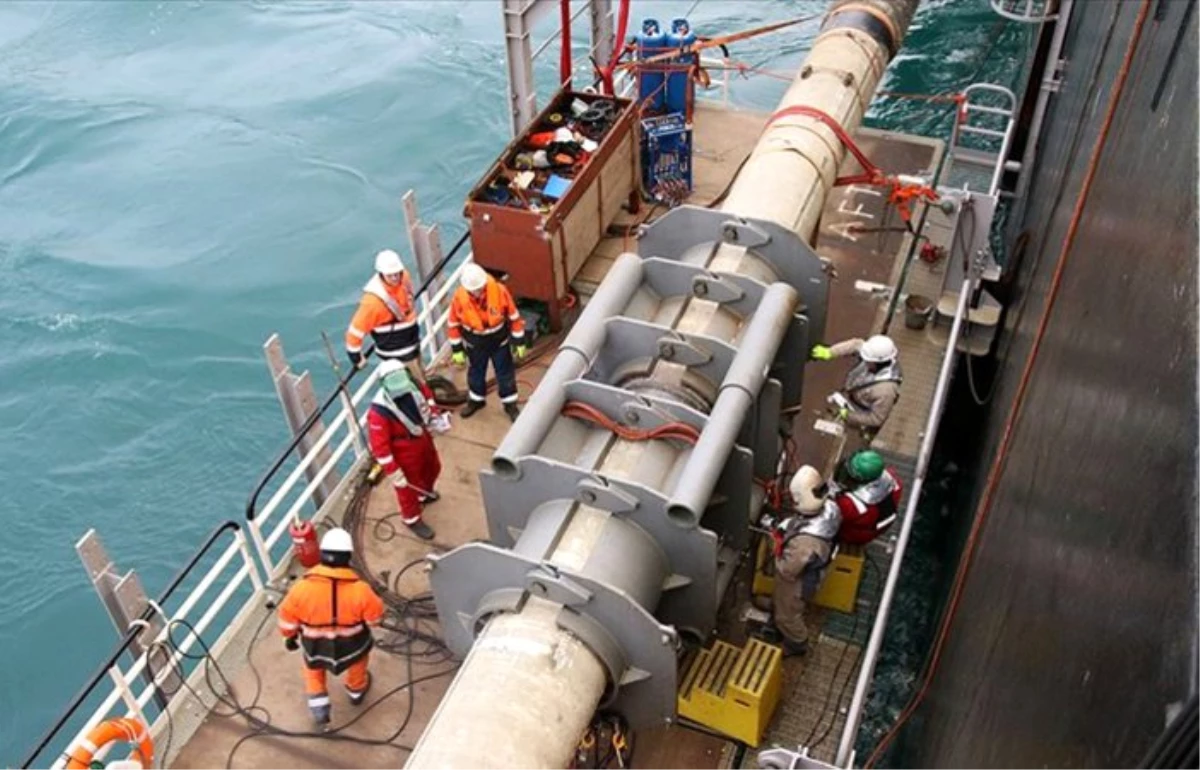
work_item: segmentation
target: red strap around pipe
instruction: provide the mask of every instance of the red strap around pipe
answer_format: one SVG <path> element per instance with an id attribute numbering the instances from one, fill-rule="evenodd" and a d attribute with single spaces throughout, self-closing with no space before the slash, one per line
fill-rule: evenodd
<path id="1" fill-rule="evenodd" d="M 772 115 L 764 125 L 764 132 L 778 119 L 794 115 L 801 115 L 818 119 L 833 131 L 843 145 L 855 158 L 863 169 L 863 173 L 844 177 L 838 177 L 835 181 L 835 185 L 841 185 L 861 183 L 874 184 L 883 184 L 887 176 L 870 161 L 840 124 L 831 116 L 816 108 L 798 105 L 783 108 Z"/>

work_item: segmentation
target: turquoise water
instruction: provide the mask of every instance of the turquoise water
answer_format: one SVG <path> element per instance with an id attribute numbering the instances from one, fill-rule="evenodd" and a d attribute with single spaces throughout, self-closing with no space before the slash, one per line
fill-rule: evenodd
<path id="1" fill-rule="evenodd" d="M 442 223 L 447 245 L 462 231 L 461 201 L 507 140 L 504 52 L 498 2 L 229 3 L 177 0 L 170 2 L 0 3 L 0 427 L 0 516 L 5 532 L 0 564 L 7 588 L 0 596 L 0 764 L 14 764 L 117 639 L 72 548 L 79 535 L 96 526 L 120 566 L 136 568 L 153 595 L 216 522 L 238 516 L 255 481 L 287 437 L 260 350 L 267 335 L 280 332 L 295 370 L 311 369 L 321 392 L 333 381 L 320 341 L 321 330 L 339 342 L 376 249 L 406 246 L 398 199 L 415 187 L 425 220 Z M 1016 45 L 990 46 L 998 31 L 983 0 L 927 2 L 885 88 L 925 92 L 948 91 L 981 67 L 1006 77 Z M 691 15 L 698 31 L 709 35 L 821 11 L 824 1 L 800 2 L 701 2 Z M 814 23 L 732 46 L 735 58 L 779 70 L 794 70 L 812 39 Z M 935 132 L 946 129 L 945 110 L 894 99 L 872 113 L 876 124 Z M 787 83 L 757 76 L 737 84 L 735 102 L 765 110 L 774 105 Z M 671 18 L 692 8 L 692 2 L 635 2 L 633 17 Z M 554 81 L 556 55 L 538 63 L 542 82 Z"/>

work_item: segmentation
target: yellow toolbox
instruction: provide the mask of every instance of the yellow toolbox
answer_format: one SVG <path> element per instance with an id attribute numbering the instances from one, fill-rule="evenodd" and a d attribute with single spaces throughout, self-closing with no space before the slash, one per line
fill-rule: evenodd
<path id="1" fill-rule="evenodd" d="M 842 545 L 827 570 L 825 578 L 812 601 L 816 605 L 850 614 L 854 613 L 859 586 L 861 581 L 865 557 L 861 545 Z M 760 538 L 752 589 L 754 595 L 770 595 L 774 588 L 774 562 L 770 553 L 770 542 L 766 537 Z"/>
<path id="2" fill-rule="evenodd" d="M 677 708 L 681 716 L 752 746 L 758 746 L 779 701 L 782 685 L 782 653 L 780 648 L 752 638 L 743 648 L 718 640 L 710 647 L 699 652 L 686 669 L 678 696 Z"/>

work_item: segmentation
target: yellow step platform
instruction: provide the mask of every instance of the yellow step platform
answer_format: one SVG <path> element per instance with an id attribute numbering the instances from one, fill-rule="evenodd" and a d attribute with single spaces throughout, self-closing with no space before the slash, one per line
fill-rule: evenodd
<path id="1" fill-rule="evenodd" d="M 681 716 L 752 746 L 759 745 L 780 698 L 782 683 L 782 650 L 778 647 L 753 638 L 742 649 L 720 640 L 698 653 L 686 669 L 678 696 L 677 708 Z"/>
<path id="2" fill-rule="evenodd" d="M 850 614 L 854 613 L 865 560 L 862 546 L 842 545 L 827 570 L 825 578 L 813 599 L 813 604 Z M 760 539 L 752 590 L 755 595 L 770 595 L 774 589 L 774 560 L 770 558 L 769 541 L 765 537 Z"/>

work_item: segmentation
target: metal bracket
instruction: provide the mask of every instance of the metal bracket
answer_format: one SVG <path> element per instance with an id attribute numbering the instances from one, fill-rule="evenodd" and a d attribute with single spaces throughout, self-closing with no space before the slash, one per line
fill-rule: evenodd
<path id="1" fill-rule="evenodd" d="M 703 366 L 713 360 L 713 355 L 707 350 L 699 346 L 694 339 L 689 339 L 677 332 L 673 331 L 659 338 L 657 342 L 659 358 L 691 368 Z"/>
<path id="2" fill-rule="evenodd" d="M 826 319 L 828 292 L 828 280 L 821 258 L 800 236 L 785 227 L 768 221 L 736 217 L 724 212 L 685 204 L 672 209 L 649 226 L 639 241 L 639 252 L 643 257 L 679 261 L 694 255 L 698 248 L 728 244 L 743 247 L 769 265 L 778 277 L 798 291 L 815 338 L 822 339 Z"/>
<path id="3" fill-rule="evenodd" d="M 621 490 L 612 486 L 602 479 L 594 478 L 580 481 L 578 485 L 576 499 L 583 504 L 600 508 L 617 514 L 628 513 L 634 510 L 637 506 L 638 502 L 636 498 Z"/>
<path id="4" fill-rule="evenodd" d="M 610 384 L 618 371 L 639 360 L 644 360 L 647 366 L 655 359 L 662 357 L 685 366 L 711 383 L 714 389 L 719 387 L 730 367 L 736 352 L 734 348 L 721 340 L 704 336 L 676 332 L 666 327 L 625 317 L 613 317 L 605 321 L 605 341 L 584 378 Z M 671 348 L 670 358 L 663 357 L 663 340 L 666 335 Z"/>
<path id="5" fill-rule="evenodd" d="M 760 303 L 765 290 L 765 285 L 744 276 L 714 273 L 696 265 L 657 258 L 643 259 L 644 283 L 662 297 L 691 296 L 720 304 L 726 309 L 742 317 L 750 316 Z"/>
<path id="6" fill-rule="evenodd" d="M 606 699 L 610 707 L 622 714 L 633 728 L 656 726 L 674 717 L 676 698 L 676 650 L 679 638 L 674 629 L 659 622 L 631 598 L 589 577 L 535 561 L 522 555 L 485 543 L 469 543 L 446 553 L 427 557 L 431 565 L 430 582 L 448 648 L 461 658 L 468 653 L 485 620 L 496 613 L 515 611 L 528 587 L 544 584 L 548 601 L 568 600 L 556 619 L 560 627 L 574 634 L 601 659 L 609 673 L 609 690 Z"/>

